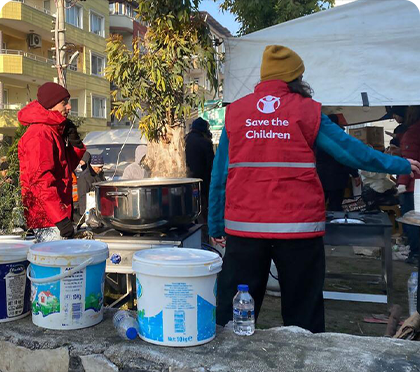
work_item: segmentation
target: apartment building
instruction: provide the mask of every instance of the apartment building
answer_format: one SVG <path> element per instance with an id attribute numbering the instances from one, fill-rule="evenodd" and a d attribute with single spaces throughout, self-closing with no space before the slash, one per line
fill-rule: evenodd
<path id="1" fill-rule="evenodd" d="M 207 78 L 205 70 L 201 68 L 193 68 L 185 78 L 187 84 L 192 82 L 195 90 L 201 91 L 204 93 L 206 100 L 222 99 L 223 95 L 223 89 L 224 69 L 223 58 L 225 51 L 225 47 L 224 40 L 229 37 L 233 37 L 229 30 L 221 25 L 216 19 L 211 16 L 208 12 L 202 11 L 200 13 L 209 27 L 214 47 L 218 55 L 217 64 L 217 72 L 219 84 L 219 89 L 216 94 L 211 88 L 210 82 Z"/>
<path id="2" fill-rule="evenodd" d="M 109 3 L 110 30 L 110 34 L 117 34 L 122 36 L 124 44 L 126 45 L 128 49 L 132 50 L 132 41 L 138 38 L 143 39 L 147 30 L 147 26 L 136 17 L 137 14 L 135 10 L 139 7 L 135 1 L 114 0 L 110 0 Z M 113 115 L 111 115 L 111 127 L 116 128 L 123 128 L 131 126 L 132 123 L 124 116 L 120 121 Z M 111 91 L 113 88 L 112 83 L 111 85 Z"/>
<path id="3" fill-rule="evenodd" d="M 0 133 L 12 137 L 17 127 L 17 111 L 31 101 L 35 100 L 38 87 L 48 81 L 56 81 L 58 71 L 52 67 L 55 63 L 51 30 L 55 19 L 56 8 L 53 0 L 24 0 L 8 2 L 0 11 L 0 89 L 4 93 L 0 95 Z M 109 34 L 109 17 L 108 2 L 104 0 L 90 0 L 67 3 L 66 12 L 66 41 L 70 50 L 79 52 L 78 56 L 67 70 L 67 87 L 71 94 L 72 114 L 86 119 L 79 131 L 84 132 L 107 129 L 110 121 L 110 84 L 103 76 L 106 60 L 106 39 Z"/>

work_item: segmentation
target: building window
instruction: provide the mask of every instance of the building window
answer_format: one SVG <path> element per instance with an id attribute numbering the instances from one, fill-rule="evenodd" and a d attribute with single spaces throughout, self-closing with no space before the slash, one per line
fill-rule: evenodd
<path id="1" fill-rule="evenodd" d="M 6 105 L 9 103 L 8 96 L 8 90 L 3 90 L 3 104 L 7 104 Z"/>
<path id="2" fill-rule="evenodd" d="M 115 12 L 115 5 L 117 4 L 113 3 L 109 3 L 109 10 L 110 14 L 114 14 Z"/>
<path id="3" fill-rule="evenodd" d="M 51 10 L 50 0 L 44 0 L 43 3 L 44 12 L 48 14 L 50 14 Z"/>
<path id="4" fill-rule="evenodd" d="M 105 65 L 105 59 L 102 57 L 92 54 L 91 57 L 91 74 L 99 76 L 102 76 Z"/>
<path id="5" fill-rule="evenodd" d="M 105 36 L 104 25 L 104 17 L 101 16 L 95 13 L 91 12 L 90 15 L 90 32 L 103 37 Z"/>
<path id="6" fill-rule="evenodd" d="M 81 7 L 76 5 L 72 5 L 72 3 L 68 1 L 66 1 L 66 22 L 76 27 L 81 28 L 82 28 L 82 9 Z"/>
<path id="7" fill-rule="evenodd" d="M 71 98 L 70 101 L 71 108 L 70 113 L 71 115 L 78 116 L 79 112 L 78 103 L 78 98 Z"/>
<path id="8" fill-rule="evenodd" d="M 106 98 L 92 96 L 92 117 L 99 118 L 106 118 Z"/>
<path id="9" fill-rule="evenodd" d="M 73 71 L 77 71 L 78 69 L 78 61 L 79 57 L 75 57 L 69 66 L 69 69 Z"/>

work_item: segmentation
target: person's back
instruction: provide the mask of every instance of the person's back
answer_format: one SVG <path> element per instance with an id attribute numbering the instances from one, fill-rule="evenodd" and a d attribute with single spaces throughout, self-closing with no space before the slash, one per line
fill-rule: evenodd
<path id="1" fill-rule="evenodd" d="M 122 177 L 122 179 L 136 179 L 141 180 L 139 179 L 147 178 L 147 172 L 145 168 L 141 165 L 141 163 L 147 152 L 147 146 L 145 145 L 138 145 L 135 151 L 135 162 L 127 166 L 124 170 Z"/>
<path id="2" fill-rule="evenodd" d="M 185 142 L 186 150 L 186 160 L 188 171 L 188 176 L 194 178 L 199 178 L 203 180 L 202 187 L 202 193 L 205 198 L 208 198 L 209 187 L 211 175 L 212 165 L 214 157 L 213 146 L 211 139 L 211 135 L 209 131 L 209 126 L 208 122 L 201 118 L 197 118 L 192 124 L 191 131 L 187 134 Z"/>
<path id="3" fill-rule="evenodd" d="M 246 236 L 250 234 L 257 238 L 278 238 L 320 236 L 324 234 L 323 229 L 325 217 L 323 191 L 316 172 L 315 159 L 313 148 L 320 124 L 321 105 L 309 98 L 304 98 L 299 94 L 291 93 L 287 84 L 280 80 L 267 80 L 257 85 L 253 93 L 227 106 L 225 125 L 229 143 L 229 177 L 226 188 L 226 203 L 225 218 L 226 232 L 233 235 Z M 273 226 L 263 228 L 257 226 L 263 221 Z M 318 224 L 319 228 L 312 228 Z M 251 224 L 256 224 L 254 229 Z"/>

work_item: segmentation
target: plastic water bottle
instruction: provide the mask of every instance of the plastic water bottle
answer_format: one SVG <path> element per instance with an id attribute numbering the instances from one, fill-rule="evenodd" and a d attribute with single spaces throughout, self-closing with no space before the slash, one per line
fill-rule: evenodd
<path id="1" fill-rule="evenodd" d="M 133 314 L 128 311 L 120 310 L 113 316 L 113 322 L 114 326 L 121 338 L 128 340 L 135 340 L 139 333 L 139 328 L 137 320 Z"/>
<path id="2" fill-rule="evenodd" d="M 242 284 L 237 287 L 238 291 L 233 300 L 233 329 L 235 334 L 248 336 L 253 334 L 255 330 L 254 300 L 248 291 L 249 291 L 248 285 Z"/>
<path id="3" fill-rule="evenodd" d="M 417 310 L 417 298 L 418 278 L 418 272 L 412 272 L 410 277 L 408 281 L 408 292 L 409 312 L 410 316 L 414 314 Z"/>

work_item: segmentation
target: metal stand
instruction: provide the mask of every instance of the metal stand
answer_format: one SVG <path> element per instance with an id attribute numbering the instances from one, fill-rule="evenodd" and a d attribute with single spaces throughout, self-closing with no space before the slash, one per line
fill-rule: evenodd
<path id="1" fill-rule="evenodd" d="M 340 246 L 368 246 L 381 248 L 381 275 L 338 274 L 333 274 L 335 278 L 343 278 L 347 277 L 356 278 L 366 281 L 366 279 L 379 279 L 383 284 L 386 290 L 386 295 L 367 294 L 359 293 L 329 292 L 324 292 L 326 299 L 332 299 L 362 302 L 387 303 L 390 308 L 393 303 L 393 278 L 391 241 L 392 225 L 386 213 L 378 213 L 377 215 L 365 216 L 365 224 L 339 224 L 327 222 L 326 227 L 326 234 L 324 238 L 325 245 Z"/>

